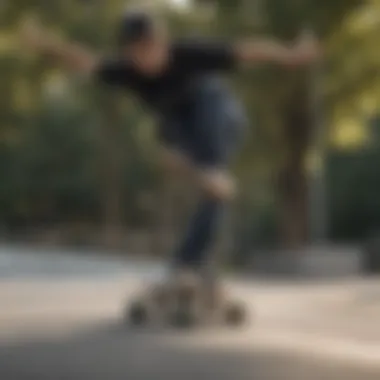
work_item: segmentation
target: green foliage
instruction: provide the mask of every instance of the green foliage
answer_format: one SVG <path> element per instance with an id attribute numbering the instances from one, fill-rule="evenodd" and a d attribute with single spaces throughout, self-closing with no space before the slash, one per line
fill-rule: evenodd
<path id="1" fill-rule="evenodd" d="M 327 101 L 317 105 L 323 107 L 324 119 L 326 126 L 336 119 L 337 108 L 341 109 L 350 100 L 350 111 L 358 109 L 361 95 L 372 87 L 379 75 L 378 60 L 373 56 L 374 48 L 368 45 L 377 39 L 376 27 L 369 28 L 358 37 L 353 30 L 352 20 L 359 17 L 360 13 L 377 7 L 375 2 L 355 0 L 326 1 L 316 0 L 298 1 L 265 0 L 254 2 L 230 2 L 226 0 L 213 0 L 216 10 L 212 22 L 212 28 L 224 35 L 235 38 L 249 34 L 259 34 L 285 41 L 292 41 L 302 31 L 306 29 L 316 32 L 321 38 L 327 53 L 323 70 L 317 73 L 318 77 L 310 70 L 289 71 L 271 66 L 260 67 L 253 71 L 243 73 L 237 80 L 237 87 L 244 96 L 251 113 L 251 118 L 255 114 L 255 137 L 249 141 L 249 150 L 243 162 L 261 162 L 268 172 L 273 174 L 273 186 L 278 196 L 277 208 L 281 217 L 277 220 L 284 225 L 279 227 L 286 233 L 282 236 L 292 246 L 304 243 L 307 238 L 308 205 L 306 162 L 310 152 L 319 149 L 314 144 L 314 99 L 316 95 Z M 313 81 L 322 89 L 316 94 Z M 355 47 L 351 46 L 356 39 L 358 43 Z M 355 71 L 351 69 L 356 64 Z M 291 237 L 289 231 L 293 229 Z"/>
<path id="2" fill-rule="evenodd" d="M 17 28 L 23 17 L 34 14 L 53 32 L 85 44 L 96 50 L 105 51 L 112 49 L 115 22 L 125 4 L 124 0 L 93 1 L 65 0 L 20 0 L 7 2 L 0 14 L 0 69 L 2 73 L 0 98 L 0 220 L 2 224 L 11 225 L 81 219 L 99 222 L 104 219 L 105 210 L 116 192 L 121 197 L 121 211 L 112 221 L 138 225 L 146 223 L 148 219 L 139 200 L 141 192 L 155 189 L 161 178 L 156 169 L 146 159 L 155 145 L 149 122 L 134 106 L 121 103 L 118 95 L 112 97 L 102 89 L 75 85 L 76 79 L 69 78 L 69 93 L 61 99 L 47 102 L 46 86 L 52 74 L 51 61 L 25 53 L 17 43 Z M 358 34 L 351 22 L 357 11 L 378 6 L 375 2 L 356 0 L 270 0 L 252 1 L 223 0 L 207 1 L 197 2 L 214 4 L 215 12 L 201 13 L 201 8 L 195 7 L 188 13 L 169 12 L 165 14 L 175 34 L 199 34 L 224 36 L 230 39 L 254 35 L 266 35 L 290 42 L 303 28 L 312 28 L 321 36 L 327 51 L 325 72 L 321 80 L 326 101 L 326 121 L 329 125 L 336 113 L 359 112 L 362 94 L 378 98 L 379 58 L 377 46 L 378 24 Z M 243 97 L 251 120 L 251 130 L 246 140 L 246 147 L 236 167 L 236 172 L 244 187 L 242 213 L 246 226 L 241 230 L 249 245 L 274 241 L 277 229 L 275 197 L 282 191 L 276 184 L 279 175 L 296 160 L 296 169 L 304 168 L 307 154 L 313 146 L 310 140 L 313 130 L 308 118 L 304 118 L 308 105 L 302 91 L 310 89 L 309 72 L 291 72 L 268 66 L 242 72 L 232 78 L 233 85 Z M 378 184 L 376 169 L 380 147 L 353 157 L 334 153 L 330 160 L 330 177 L 332 228 L 333 237 L 359 237 L 378 222 L 379 206 L 375 195 Z M 254 198 L 258 187 L 262 193 L 270 194 L 269 199 Z M 359 223 L 350 223 L 354 216 Z"/>
<path id="3" fill-rule="evenodd" d="M 380 191 L 380 178 L 378 168 L 378 163 L 380 159 L 380 141 L 378 131 L 379 123 L 374 123 L 374 131 L 372 144 L 364 149 L 352 152 L 337 152 L 331 153 L 328 162 L 329 207 L 331 219 L 330 233 L 331 238 L 341 240 L 363 241 L 369 237 L 373 233 L 378 232 L 380 225 L 380 199 L 378 195 Z"/>
<path id="4" fill-rule="evenodd" d="M 46 108 L 40 110 L 39 114 L 27 125 L 16 145 L 11 147 L 3 146 L 2 153 L 3 157 L 2 166 L 0 173 L 2 186 L 1 203 L 8 205 L 10 215 L 2 214 L 2 218 L 11 217 L 20 219 L 41 220 L 55 221 L 59 214 L 62 219 L 73 219 L 79 215 L 89 213 L 96 208 L 96 202 L 94 198 L 94 183 L 95 171 L 93 166 L 95 154 L 88 123 L 83 120 L 83 115 L 74 114 L 67 110 Z"/>

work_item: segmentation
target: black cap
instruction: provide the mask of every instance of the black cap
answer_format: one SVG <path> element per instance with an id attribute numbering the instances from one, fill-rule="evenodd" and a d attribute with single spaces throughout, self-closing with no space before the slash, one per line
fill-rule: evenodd
<path id="1" fill-rule="evenodd" d="M 126 13 L 125 13 L 120 23 L 118 33 L 118 40 L 119 46 L 122 46 L 137 42 L 145 38 L 149 38 L 154 34 L 155 30 L 155 22 L 152 16 L 143 12 L 131 11 Z"/>

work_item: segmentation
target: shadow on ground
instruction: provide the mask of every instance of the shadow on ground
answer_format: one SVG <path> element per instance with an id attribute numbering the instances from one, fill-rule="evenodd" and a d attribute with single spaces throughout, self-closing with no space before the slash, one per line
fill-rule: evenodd
<path id="1" fill-rule="evenodd" d="M 133 330 L 104 321 L 63 337 L 35 338 L 28 341 L 9 342 L 0 341 L 0 379 L 9 380 L 128 380 L 150 379 L 161 380 L 195 380 L 253 379 L 258 380 L 330 380 L 372 380 L 379 379 L 379 374 L 361 370 L 299 358 L 286 354 L 253 349 L 248 353 L 242 350 L 212 349 L 192 346 L 178 343 L 191 337 L 197 339 L 196 334 L 204 334 L 201 330 L 195 333 L 166 331 L 141 331 Z"/>

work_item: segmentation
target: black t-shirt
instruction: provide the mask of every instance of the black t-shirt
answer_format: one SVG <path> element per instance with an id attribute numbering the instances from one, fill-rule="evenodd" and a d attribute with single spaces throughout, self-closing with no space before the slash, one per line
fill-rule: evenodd
<path id="1" fill-rule="evenodd" d="M 174 108 L 178 105 L 190 100 L 193 95 L 196 91 L 197 86 L 204 77 L 214 73 L 232 70 L 235 66 L 235 55 L 231 46 L 227 44 L 215 42 L 189 41 L 179 41 L 174 43 L 170 47 L 170 54 L 171 58 L 168 66 L 162 74 L 152 77 L 147 76 L 141 73 L 135 68 L 131 62 L 119 58 L 103 61 L 100 65 L 96 73 L 96 77 L 101 81 L 107 84 L 119 87 L 123 89 L 130 90 L 146 104 L 156 111 L 163 112 Z"/>

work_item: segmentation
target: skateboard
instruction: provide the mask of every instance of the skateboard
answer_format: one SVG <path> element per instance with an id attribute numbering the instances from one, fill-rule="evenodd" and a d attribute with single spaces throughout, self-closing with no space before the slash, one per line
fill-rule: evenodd
<path id="1" fill-rule="evenodd" d="M 128 303 L 125 312 L 125 320 L 128 325 L 134 326 L 163 325 L 183 328 L 215 325 L 231 327 L 238 327 L 242 326 L 247 322 L 248 314 L 244 304 L 234 299 L 228 297 L 222 292 L 216 296 L 209 294 L 208 290 L 203 281 L 197 279 L 190 282 L 179 281 L 153 286 L 147 289 L 134 299 Z"/>

